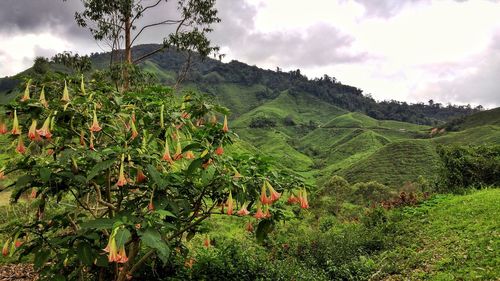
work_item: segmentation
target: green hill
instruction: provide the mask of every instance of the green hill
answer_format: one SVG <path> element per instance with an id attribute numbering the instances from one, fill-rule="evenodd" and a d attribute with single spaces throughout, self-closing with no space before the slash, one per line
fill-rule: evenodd
<path id="1" fill-rule="evenodd" d="M 399 187 L 406 181 L 414 181 L 420 176 L 431 178 L 435 176 L 440 167 L 440 160 L 433 143 L 426 140 L 405 140 L 391 143 L 379 149 L 367 157 L 341 170 L 337 173 L 353 183 L 358 182 L 375 180 L 386 185 Z"/>
<path id="2" fill-rule="evenodd" d="M 401 211 L 402 215 L 397 223 L 403 231 L 399 235 L 393 248 L 380 256 L 380 265 L 381 271 L 392 272 L 382 278 L 386 280 L 497 280 L 500 276 L 500 257 L 497 252 L 500 248 L 499 223 L 500 209 L 497 204 L 500 200 L 500 189 L 480 190 L 468 195 L 442 195 L 425 202 L 418 207 L 406 208 Z"/>

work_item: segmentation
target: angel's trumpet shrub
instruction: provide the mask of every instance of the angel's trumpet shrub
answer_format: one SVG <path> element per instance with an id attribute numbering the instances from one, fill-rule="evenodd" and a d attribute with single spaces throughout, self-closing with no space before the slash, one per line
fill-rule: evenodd
<path id="1" fill-rule="evenodd" d="M 203 244 L 205 248 L 209 248 L 211 246 L 211 242 L 209 236 L 207 235 L 206 234 Z"/>
<path id="2" fill-rule="evenodd" d="M 124 171 L 124 154 L 122 154 L 121 158 L 121 162 L 119 172 L 119 176 L 118 180 L 116 184 L 118 187 L 125 186 L 123 185 L 127 184 L 127 179 L 125 178 Z"/>
<path id="3" fill-rule="evenodd" d="M 64 85 L 63 94 L 61 100 L 62 101 L 66 103 L 70 102 L 69 90 L 68 92 L 68 90 L 66 81 L 64 81 Z"/>
<path id="4" fill-rule="evenodd" d="M 16 151 L 21 154 L 24 154 L 26 152 L 26 148 L 24 144 L 24 142 L 22 136 L 19 136 L 18 139 L 18 143 L 16 147 Z"/>
<path id="5" fill-rule="evenodd" d="M 19 127 L 19 123 L 17 115 L 17 110 L 14 110 L 13 126 L 12 127 L 11 134 L 14 135 L 20 135 L 21 133 L 21 128 Z"/>
<path id="6" fill-rule="evenodd" d="M 52 137 L 52 133 L 50 131 L 50 127 L 49 129 L 51 118 L 50 114 L 44 122 L 41 129 L 35 131 L 39 134 L 39 135 L 46 138 L 46 139 L 50 139 Z"/>
<path id="7" fill-rule="evenodd" d="M 247 208 L 249 204 L 248 200 L 247 202 L 244 203 L 241 208 L 237 213 L 237 215 L 241 216 L 245 216 L 249 214 L 250 214 L 250 213 Z"/>
<path id="8" fill-rule="evenodd" d="M 32 120 L 32 123 L 29 129 L 28 133 L 28 137 L 30 140 L 34 140 L 36 137 L 37 132 L 36 131 L 37 122 L 36 120 Z"/>
<path id="9" fill-rule="evenodd" d="M 229 131 L 227 119 L 227 116 L 224 116 L 223 131 L 223 132 L 227 133 Z"/>
<path id="10" fill-rule="evenodd" d="M 30 89 L 31 79 L 29 79 L 26 86 L 24 93 L 24 94 L 21 99 L 20 101 L 23 102 L 30 100 Z"/>
<path id="11" fill-rule="evenodd" d="M 94 132 L 98 132 L 102 130 L 101 126 L 99 125 L 97 117 L 96 111 L 94 108 L 93 115 L 93 120 L 92 124 L 90 128 L 90 131 Z"/>
<path id="12" fill-rule="evenodd" d="M 232 193 L 230 190 L 229 195 L 229 196 L 227 200 L 225 205 L 227 206 L 227 213 L 228 215 L 232 215 L 233 213 L 234 207 L 234 203 L 232 195 Z"/>
<path id="13" fill-rule="evenodd" d="M 46 108 L 48 108 L 48 103 L 45 97 L 45 93 L 44 86 L 42 86 L 41 94 L 40 95 L 39 100 L 40 104 Z"/>
<path id="14" fill-rule="evenodd" d="M 269 218 L 271 217 L 269 205 L 266 205 L 265 207 L 265 211 L 264 216 L 265 218 Z"/>

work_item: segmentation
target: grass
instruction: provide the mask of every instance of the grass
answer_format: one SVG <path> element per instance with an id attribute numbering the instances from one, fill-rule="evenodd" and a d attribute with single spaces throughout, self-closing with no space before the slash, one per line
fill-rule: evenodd
<path id="1" fill-rule="evenodd" d="M 436 143 L 445 145 L 454 144 L 458 144 L 465 145 L 470 144 L 475 145 L 496 144 L 500 144 L 500 126 L 486 125 L 485 126 L 475 127 L 470 128 L 462 131 L 456 132 L 448 132 L 441 136 L 431 139 Z"/>
<path id="2" fill-rule="evenodd" d="M 383 280 L 498 280 L 500 276 L 500 258 L 499 254 L 500 244 L 500 209 L 497 204 L 500 200 L 500 189 L 487 189 L 464 195 L 439 195 L 418 207 L 406 208 L 401 211 L 402 219 L 398 224 L 405 232 L 399 237 L 395 247 L 389 251 L 380 255 L 381 264 L 385 271 L 392 272 Z"/>

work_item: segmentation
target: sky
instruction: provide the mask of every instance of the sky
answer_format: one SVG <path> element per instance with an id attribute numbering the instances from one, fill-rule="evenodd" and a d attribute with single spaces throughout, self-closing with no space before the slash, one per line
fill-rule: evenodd
<path id="1" fill-rule="evenodd" d="M 482 105 L 488 108 L 500 106 L 500 91 L 497 83 L 500 79 L 500 0 L 307 0 L 216 0 L 221 21 L 210 36 L 211 40 L 218 45 L 226 56 L 223 61 L 237 60 L 267 69 L 279 67 L 285 71 L 300 69 L 309 78 L 320 77 L 327 74 L 342 82 L 359 88 L 377 100 L 397 100 L 411 102 L 426 102 L 433 98 L 434 102 L 461 104 Z M 110 50 L 105 43 L 94 41 L 88 31 L 77 26 L 74 20 L 74 12 L 82 8 L 80 0 L 0 0 L 0 77 L 13 75 L 31 66 L 35 56 L 49 57 L 64 50 L 86 54 Z M 171 0 L 141 20 L 138 25 L 150 23 L 167 15 L 173 18 L 177 16 L 173 5 L 175 1 Z M 159 43 L 168 29 L 160 27 L 143 34 L 138 43 Z M 141 0 L 146 4 L 153 0 Z"/>

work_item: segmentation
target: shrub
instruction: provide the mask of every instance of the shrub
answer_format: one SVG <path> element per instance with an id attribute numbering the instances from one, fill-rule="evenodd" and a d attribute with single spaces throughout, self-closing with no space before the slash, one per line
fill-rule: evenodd
<path id="1" fill-rule="evenodd" d="M 281 192 L 300 183 L 270 169 L 269 165 L 252 156 L 226 155 L 223 148 L 231 143 L 234 136 L 228 127 L 226 117 L 223 124 L 216 121 L 215 114 L 226 115 L 227 109 L 208 102 L 201 96 L 188 92 L 181 98 L 176 98 L 171 89 L 158 86 L 144 86 L 125 93 L 118 92 L 104 80 L 94 80 L 85 84 L 83 77 L 60 77 L 28 82 L 23 97 L 13 101 L 6 109 L 12 129 L 9 136 L 13 144 L 5 149 L 18 152 L 10 160 L 1 177 L 12 176 L 12 198 L 15 203 L 22 194 L 29 193 L 36 203 L 36 212 L 32 218 L 13 227 L 5 245 L 11 245 L 10 254 L 15 250 L 22 256 L 34 254 L 33 262 L 44 280 L 91 280 L 126 280 L 143 267 L 153 267 L 160 263 L 168 263 L 173 257 L 185 255 L 183 236 L 192 237 L 197 233 L 199 224 L 220 208 L 229 215 L 245 202 L 253 207 L 261 195 L 267 197 L 268 190 L 278 199 L 272 186 Z M 266 234 L 275 220 L 280 219 L 281 203 L 266 209 L 268 217 L 261 220 L 257 232 L 259 238 Z M 63 203 L 71 206 L 55 213 L 47 212 L 47 205 Z M 0 129 L 7 134 L 5 120 L 1 120 Z"/>
<path id="2" fill-rule="evenodd" d="M 382 201 L 382 200 L 386 200 L 390 198 L 393 194 L 390 188 L 386 186 L 375 181 L 363 183 L 358 183 L 353 185 L 352 202 L 362 205 L 367 206 L 371 204 L 376 204 Z"/>
<path id="3" fill-rule="evenodd" d="M 500 185 L 500 146 L 485 146 L 442 146 L 438 148 L 438 152 L 442 160 L 444 165 L 438 185 L 438 191 L 445 192 L 459 192 L 467 188 L 480 188 L 484 186 L 492 185 L 496 186 Z"/>

